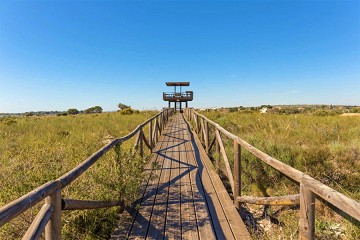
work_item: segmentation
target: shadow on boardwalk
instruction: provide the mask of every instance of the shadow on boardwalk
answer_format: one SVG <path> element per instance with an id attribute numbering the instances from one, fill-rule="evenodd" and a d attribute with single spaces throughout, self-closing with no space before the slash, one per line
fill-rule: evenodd
<path id="1" fill-rule="evenodd" d="M 141 197 L 133 203 L 131 207 L 125 208 L 128 215 L 128 225 L 127 229 L 120 229 L 113 234 L 112 239 L 133 238 L 144 238 L 155 235 L 157 239 L 167 238 L 168 234 L 178 238 L 177 234 L 184 234 L 185 229 L 189 229 L 191 222 L 181 221 L 181 214 L 191 214 L 197 216 L 189 216 L 195 218 L 196 224 L 193 228 L 195 232 L 195 237 L 199 238 L 201 229 L 207 224 L 209 231 L 207 236 L 211 239 L 225 239 L 224 233 L 218 228 L 214 232 L 214 226 L 219 226 L 219 220 L 215 214 L 211 214 L 209 209 L 214 209 L 214 205 L 205 189 L 201 180 L 203 174 L 205 170 L 200 155 L 199 150 L 196 144 L 189 125 L 182 115 L 176 115 L 174 120 L 170 121 L 158 143 L 167 145 L 154 153 L 153 159 L 163 159 L 163 163 L 160 170 L 160 174 L 156 174 L 158 179 L 168 171 L 178 170 L 179 175 L 175 176 L 170 175 L 167 181 L 160 183 L 156 186 L 151 185 L 147 185 Z M 189 177 L 194 185 L 192 188 L 191 198 L 182 199 L 183 193 L 175 189 L 184 189 L 178 186 L 180 182 L 185 182 Z M 192 206 L 189 213 L 184 213 L 184 203 Z M 173 217 L 173 213 L 178 219 L 167 226 L 168 220 Z M 165 223 L 153 222 L 155 217 L 162 217 Z M 197 214 L 204 213 L 201 217 Z M 140 211 L 144 209 L 149 211 Z"/>

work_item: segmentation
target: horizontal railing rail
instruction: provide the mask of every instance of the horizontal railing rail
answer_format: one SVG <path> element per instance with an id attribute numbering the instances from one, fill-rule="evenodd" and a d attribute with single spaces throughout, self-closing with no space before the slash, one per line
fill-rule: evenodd
<path id="1" fill-rule="evenodd" d="M 187 92 L 183 93 L 175 93 L 173 92 L 169 93 L 163 92 L 163 97 L 192 97 L 193 95 L 193 93 L 185 93 Z"/>
<path id="2" fill-rule="evenodd" d="M 212 147 L 216 146 L 217 159 L 215 165 L 219 167 L 220 156 L 222 156 L 225 165 L 227 176 L 229 180 L 234 197 L 234 204 L 238 209 L 241 203 L 249 202 L 248 203 L 268 205 L 300 205 L 300 218 L 299 239 L 314 239 L 315 235 L 315 198 L 320 198 L 325 202 L 339 209 L 344 213 L 360 222 L 360 203 L 331 188 L 308 175 L 276 159 L 256 148 L 244 140 L 229 132 L 225 129 L 215 122 L 210 120 L 203 115 L 198 113 L 193 109 L 186 109 L 185 114 L 188 120 L 193 122 L 195 131 L 199 136 L 208 155 Z M 241 197 L 241 149 L 242 147 L 265 163 L 299 184 L 300 188 L 300 195 L 292 195 L 277 197 L 261 198 L 245 197 Z M 234 147 L 234 168 L 232 171 L 220 133 L 233 141 Z M 212 140 L 210 140 L 210 126 L 212 126 L 215 132 Z"/>
<path id="3" fill-rule="evenodd" d="M 45 199 L 45 203 L 31 224 L 23 238 L 24 239 L 38 239 L 45 228 L 45 239 L 61 239 L 61 212 L 64 210 L 75 210 L 92 209 L 117 206 L 121 206 L 120 210 L 124 210 L 124 201 L 120 199 L 112 201 L 90 201 L 67 199 L 62 199 L 61 190 L 70 184 L 86 171 L 104 155 L 104 154 L 117 145 L 128 140 L 137 135 L 134 146 L 142 157 L 144 142 L 151 152 L 158 140 L 160 134 L 169 118 L 174 113 L 173 109 L 165 109 L 136 127 L 133 131 L 124 137 L 116 138 L 107 144 L 81 163 L 76 167 L 55 180 L 47 182 L 28 193 L 0 208 L 0 227 L 35 205 Z M 144 127 L 149 124 L 149 135 L 147 140 L 144 134 Z"/>

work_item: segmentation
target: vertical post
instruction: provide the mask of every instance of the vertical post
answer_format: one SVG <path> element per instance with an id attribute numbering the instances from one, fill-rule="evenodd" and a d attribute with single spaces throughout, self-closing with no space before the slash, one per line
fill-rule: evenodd
<path id="1" fill-rule="evenodd" d="M 152 121 L 153 121 L 152 119 L 149 123 L 149 144 L 151 148 L 152 151 L 153 148 L 153 144 L 152 131 L 153 125 Z"/>
<path id="2" fill-rule="evenodd" d="M 204 139 L 204 130 L 205 132 L 204 126 L 204 122 L 202 117 L 200 117 L 200 128 L 201 128 L 199 133 L 200 137 L 200 141 L 202 142 L 206 141 Z"/>
<path id="3" fill-rule="evenodd" d="M 45 239 L 48 240 L 61 240 L 61 227 L 62 229 L 61 220 L 61 213 L 62 209 L 61 196 L 61 188 L 50 195 L 45 199 L 45 203 L 53 205 L 54 209 L 53 215 L 52 215 L 45 228 Z"/>
<path id="4" fill-rule="evenodd" d="M 188 101 L 186 101 L 186 108 L 188 108 Z"/>
<path id="5" fill-rule="evenodd" d="M 220 147 L 218 139 L 216 137 L 216 152 L 217 156 L 215 160 L 216 162 L 216 171 L 218 172 L 220 165 Z M 217 129 L 214 131 L 218 131 Z"/>
<path id="6" fill-rule="evenodd" d="M 195 116 L 196 127 L 196 131 L 199 135 L 199 126 L 198 119 L 199 121 L 198 115 Z"/>
<path id="7" fill-rule="evenodd" d="M 168 107 L 169 109 L 171 105 L 170 104 L 170 100 L 168 103 Z"/>
<path id="8" fill-rule="evenodd" d="M 236 208 L 240 209 L 240 204 L 237 200 L 237 196 L 238 198 L 241 194 L 241 147 L 237 141 L 235 139 L 234 141 L 234 184 L 234 203 L 236 207 Z"/>
<path id="9" fill-rule="evenodd" d="M 141 127 L 139 131 L 139 153 L 142 158 L 143 156 L 143 127 Z"/>
<path id="10" fill-rule="evenodd" d="M 158 117 L 155 118 L 154 133 L 154 145 L 157 143 L 158 139 Z"/>
<path id="11" fill-rule="evenodd" d="M 206 153 L 209 154 L 209 125 L 208 121 L 204 120 L 205 124 L 204 123 L 205 135 L 205 139 Z"/>
<path id="12" fill-rule="evenodd" d="M 180 103 L 180 114 L 182 111 L 182 102 L 178 102 Z"/>
<path id="13" fill-rule="evenodd" d="M 166 124 L 165 117 L 165 112 L 162 112 L 161 117 L 162 115 L 162 131 L 165 127 L 165 122 Z"/>
<path id="14" fill-rule="evenodd" d="M 304 184 L 300 183 L 300 218 L 299 235 L 299 239 L 302 240 L 307 240 L 311 239 L 311 240 L 315 239 L 315 194 L 307 187 Z"/>

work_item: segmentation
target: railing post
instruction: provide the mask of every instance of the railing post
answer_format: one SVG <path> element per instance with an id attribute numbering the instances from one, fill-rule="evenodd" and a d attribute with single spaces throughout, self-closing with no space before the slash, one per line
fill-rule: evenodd
<path id="1" fill-rule="evenodd" d="M 154 145 L 153 144 L 152 132 L 152 128 L 153 124 L 152 123 L 152 119 L 149 123 L 149 144 L 151 148 L 152 151 Z"/>
<path id="2" fill-rule="evenodd" d="M 158 117 L 155 118 L 154 133 L 154 146 L 155 146 L 158 140 Z"/>
<path id="3" fill-rule="evenodd" d="M 220 147 L 218 139 L 216 137 L 216 152 L 217 156 L 215 160 L 216 167 L 216 171 L 218 172 L 220 165 Z M 218 131 L 216 128 L 215 131 Z M 216 132 L 215 133 L 216 135 Z"/>
<path id="4" fill-rule="evenodd" d="M 141 127 L 139 131 L 139 153 L 142 158 L 143 156 L 143 127 Z"/>
<path id="5" fill-rule="evenodd" d="M 302 240 L 311 240 L 315 239 L 315 194 L 305 185 L 301 183 L 300 184 L 300 218 L 299 235 L 299 239 Z"/>
<path id="6" fill-rule="evenodd" d="M 198 119 L 198 115 L 195 115 L 195 121 L 196 129 L 196 133 L 199 134 L 199 128 Z"/>
<path id="7" fill-rule="evenodd" d="M 209 154 L 209 124 L 206 120 L 204 121 L 205 125 L 204 123 L 205 135 L 205 139 L 206 153 Z"/>
<path id="8" fill-rule="evenodd" d="M 240 202 L 237 201 L 237 199 L 241 194 L 241 147 L 237 141 L 235 139 L 234 141 L 234 203 L 236 207 L 236 208 L 240 209 Z"/>
<path id="9" fill-rule="evenodd" d="M 45 199 L 45 204 L 50 204 L 54 207 L 54 211 L 52 215 L 45 228 L 45 239 L 48 240 L 61 240 L 61 230 L 62 226 L 61 221 L 61 215 L 62 207 L 61 198 L 62 200 L 61 193 L 61 188 L 50 195 Z"/>

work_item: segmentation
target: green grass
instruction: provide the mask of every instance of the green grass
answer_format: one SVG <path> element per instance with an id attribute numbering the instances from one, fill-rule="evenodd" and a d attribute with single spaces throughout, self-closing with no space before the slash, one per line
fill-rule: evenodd
<path id="1" fill-rule="evenodd" d="M 328 116 L 319 116 L 312 114 L 282 115 L 278 114 L 266 114 L 220 111 L 203 111 L 202 114 L 213 120 L 229 131 L 240 137 L 264 152 L 289 165 L 312 176 L 323 183 L 360 202 L 360 117 Z M 285 195 L 299 193 L 299 187 L 278 172 L 262 162 L 245 150 L 242 150 L 242 191 L 243 195 L 268 196 Z M 360 234 L 359 225 L 355 225 L 335 215 L 333 211 L 321 204 L 317 204 L 317 228 L 316 233 L 318 238 L 325 239 L 334 238 L 335 225 L 339 224 L 345 238 L 351 239 L 358 238 Z M 286 236 L 293 235 L 297 237 L 298 209 L 293 215 L 292 210 L 286 209 L 275 216 L 284 221 L 285 226 L 278 231 L 273 231 L 271 236 L 276 237 L 279 232 Z M 233 152 L 232 141 L 225 141 L 228 157 L 232 161 Z M 273 213 L 279 208 L 272 208 Z M 320 224 L 326 221 L 330 224 Z"/>
<path id="2" fill-rule="evenodd" d="M 71 116 L 63 116 L 0 118 L 0 206 L 5 205 L 44 183 L 57 178 L 73 168 L 107 143 L 111 137 L 121 137 L 132 131 L 139 124 L 157 113 L 154 112 L 142 112 L 125 116 L 119 113 L 109 113 Z M 135 141 L 131 139 L 122 145 L 119 151 L 112 150 L 106 154 L 82 176 L 62 191 L 63 198 L 94 200 L 117 200 L 122 189 L 122 196 L 129 203 L 136 197 L 137 187 L 140 183 L 142 178 L 142 170 L 147 158 L 131 157 L 130 150 Z M 107 239 L 118 216 L 116 207 L 102 210 L 70 211 L 63 212 L 63 224 L 62 233 L 65 239 Z M 21 237 L 27 229 L 42 203 L 27 211 L 4 226 L 0 230 L 0 239 L 12 239 Z M 145 135 L 149 132 L 145 128 Z"/>

